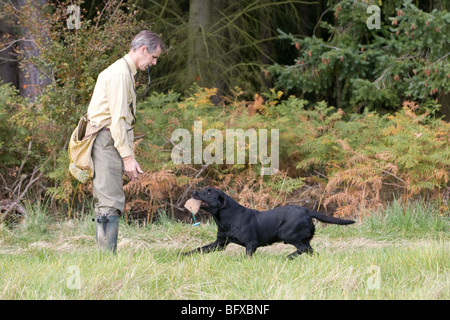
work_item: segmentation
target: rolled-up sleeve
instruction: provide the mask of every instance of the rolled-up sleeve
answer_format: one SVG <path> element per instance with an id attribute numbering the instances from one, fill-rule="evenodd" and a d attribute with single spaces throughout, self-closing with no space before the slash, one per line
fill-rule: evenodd
<path id="1" fill-rule="evenodd" d="M 126 74 L 116 74 L 108 80 L 106 89 L 107 93 L 107 98 L 111 116 L 111 123 L 110 127 L 111 135 L 114 141 L 114 145 L 122 158 L 133 155 L 132 143 L 128 141 L 127 126 L 127 117 L 129 117 L 130 112 L 128 102 L 128 92 L 130 91 L 131 81 L 128 79 Z"/>

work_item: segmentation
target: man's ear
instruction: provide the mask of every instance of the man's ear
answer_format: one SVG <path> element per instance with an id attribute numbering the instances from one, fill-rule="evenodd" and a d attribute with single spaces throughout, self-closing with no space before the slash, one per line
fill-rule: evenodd
<path id="1" fill-rule="evenodd" d="M 221 210 L 222 208 L 226 207 L 227 203 L 227 201 L 226 197 L 225 197 L 221 195 L 219 195 L 218 198 L 220 205 Z"/>
<path id="2" fill-rule="evenodd" d="M 136 50 L 138 51 L 140 55 L 143 55 L 145 53 L 146 47 L 147 46 L 143 45 Z"/>

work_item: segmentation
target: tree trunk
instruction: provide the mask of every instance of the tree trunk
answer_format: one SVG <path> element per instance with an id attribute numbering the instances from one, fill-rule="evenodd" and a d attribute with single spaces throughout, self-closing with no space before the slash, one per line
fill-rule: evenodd
<path id="1" fill-rule="evenodd" d="M 442 95 L 438 98 L 438 102 L 441 104 L 440 113 L 440 114 L 444 116 L 444 120 L 445 120 L 448 122 L 450 122 L 450 94 L 448 93 Z"/>
<path id="2" fill-rule="evenodd" d="M 202 69 L 209 58 L 209 53 L 207 45 L 207 36 L 209 29 L 209 25 L 211 13 L 211 8 L 212 0 L 190 0 L 188 31 L 188 52 L 188 75 L 186 81 L 189 86 L 192 82 L 197 82 L 201 84 L 204 76 Z"/>
<path id="3" fill-rule="evenodd" d="M 35 97 L 41 93 L 43 88 L 50 83 L 49 78 L 44 76 L 40 70 L 33 64 L 29 61 L 34 57 L 39 57 L 39 49 L 35 41 L 36 39 L 34 35 L 25 27 L 23 27 L 19 36 L 24 39 L 18 42 L 17 48 L 20 53 L 20 66 L 18 74 L 18 83 L 20 92 L 23 97 L 27 97 L 34 101 Z M 28 25 L 30 22 L 33 26 L 46 25 L 43 22 L 43 14 L 42 10 L 48 1 L 46 0 L 38 0 L 31 2 L 28 0 L 16 0 L 19 10 L 24 10 L 24 6 L 33 6 L 30 16 L 26 17 Z M 46 30 L 40 30 L 45 36 Z M 29 12 L 26 9 L 25 12 Z"/>
<path id="4" fill-rule="evenodd" d="M 228 90 L 227 84 L 223 77 L 220 76 L 223 70 L 223 66 L 227 64 L 226 63 L 224 57 L 224 52 L 227 52 L 229 49 L 229 41 L 220 41 L 219 43 L 220 45 L 215 48 L 211 48 L 210 54 L 214 57 L 211 58 L 217 63 L 211 64 L 211 73 L 213 77 L 213 84 L 216 89 L 217 87 L 217 94 L 212 97 L 211 98 L 212 103 L 216 105 L 222 102 L 222 98 Z M 212 5 L 210 25 L 222 19 L 222 12 L 226 7 L 226 0 L 212 0 Z M 213 29 L 211 32 L 214 32 L 214 37 L 221 39 L 226 37 L 226 30 L 224 29 L 215 33 Z"/>
<path id="5" fill-rule="evenodd" d="M 12 43 L 9 43 L 4 46 L 2 45 L 0 50 L 0 80 L 4 83 L 11 83 L 17 87 L 18 87 L 18 78 L 17 69 L 18 67 L 17 60 Z M 0 38 L 6 35 L 10 35 L 12 31 L 12 21 L 10 21 L 5 17 L 0 18 Z"/>
<path id="6" fill-rule="evenodd" d="M 271 19 L 270 18 L 270 13 L 263 8 L 259 11 L 259 40 L 270 39 L 272 31 L 271 30 L 272 28 L 270 24 Z M 269 57 L 273 56 L 271 51 L 272 49 L 271 42 L 267 40 L 260 43 L 260 48 L 259 59 L 263 65 L 269 65 L 273 63 Z M 263 70 L 261 72 L 261 78 L 265 86 L 264 90 L 270 89 L 271 83 L 265 76 Z"/>

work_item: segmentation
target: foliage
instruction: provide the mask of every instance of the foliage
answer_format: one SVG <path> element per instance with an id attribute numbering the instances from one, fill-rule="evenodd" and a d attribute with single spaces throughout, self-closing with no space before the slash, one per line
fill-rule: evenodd
<path id="1" fill-rule="evenodd" d="M 44 88 L 40 88 L 41 93 L 33 102 L 20 97 L 8 86 L 1 86 L 0 99 L 6 99 L 4 93 L 8 92 L 9 97 L 14 97 L 2 105 L 1 123 L 6 122 L 3 128 L 8 130 L 8 135 L 2 135 L 2 158 L 10 160 L 4 164 L 11 166 L 15 160 L 16 165 L 21 162 L 30 171 L 35 169 L 45 174 L 46 180 L 44 189 L 39 189 L 38 195 L 44 190 L 56 200 L 61 200 L 67 204 L 74 203 L 73 192 L 86 191 L 83 186 L 71 181 L 67 171 L 67 155 L 66 150 L 71 133 L 81 116 L 85 113 L 99 73 L 108 66 L 127 52 L 133 36 L 146 26 L 134 18 L 135 12 L 122 5 L 122 1 L 109 0 L 101 12 L 91 20 L 82 20 L 81 29 L 69 29 L 66 24 L 67 14 L 66 8 L 70 2 L 59 2 L 47 5 L 43 11 L 44 20 L 28 19 L 36 4 L 29 2 L 18 11 L 12 6 L 5 6 L 5 11 L 10 10 L 18 19 L 21 26 L 28 29 L 39 50 L 39 55 L 26 60 L 19 51 L 18 54 L 23 64 L 29 62 L 36 66 L 52 82 Z M 7 181 L 6 185 L 15 185 L 20 179 L 16 176 L 16 182 Z M 3 116 L 3 112 L 9 112 L 8 120 Z M 13 174 L 22 172 L 22 167 Z M 9 140 L 11 133 L 14 138 Z M 34 184 L 39 183 L 35 179 Z"/>
<path id="2" fill-rule="evenodd" d="M 0 81 L 0 137 L 2 137 L 0 141 L 0 162 L 2 165 L 2 173 L 5 167 L 20 166 L 20 159 L 25 158 L 26 154 L 26 131 L 25 131 L 19 127 L 15 126 L 11 123 L 11 115 L 17 111 L 17 103 L 19 99 L 17 90 L 10 84 L 2 84 Z"/>
<path id="3" fill-rule="evenodd" d="M 33 152 L 34 146 L 32 136 L 30 131 L 16 123 L 16 115 L 23 106 L 22 101 L 16 89 L 11 84 L 0 84 L 0 187 L 0 200 L 9 199 L 12 206 L 8 207 L 0 204 L 1 213 L 5 213 L 5 216 L 19 206 L 21 201 L 40 178 L 42 174 L 39 167 L 45 162 L 39 153 Z"/>
<path id="4" fill-rule="evenodd" d="M 314 37 L 301 40 L 286 34 L 300 51 L 299 65 L 287 67 L 274 66 L 271 70 L 279 74 L 279 83 L 291 88 L 301 86 L 303 93 L 312 93 L 310 101 L 274 90 L 259 94 L 233 87 L 218 106 L 210 102 L 217 90 L 194 86 L 182 95 L 173 91 L 153 94 L 139 104 L 135 148 L 139 162 L 145 173 L 138 182 L 126 182 L 124 187 L 127 198 L 127 217 L 150 223 L 161 211 L 181 219 L 190 219 L 182 207 L 191 191 L 209 185 L 220 187 L 245 206 L 262 209 L 290 203 L 296 203 L 344 216 L 364 215 L 370 209 L 383 205 L 395 195 L 404 201 L 417 197 L 437 198 L 442 213 L 448 213 L 450 158 L 450 125 L 434 117 L 435 96 L 448 91 L 448 54 L 447 26 L 448 15 L 446 11 L 424 13 L 405 1 L 395 23 L 387 17 L 381 31 L 368 31 L 362 14 L 351 8 L 366 8 L 359 2 L 340 1 L 334 8 L 339 28 L 322 22 L 322 27 L 332 31 L 332 36 L 326 41 Z M 91 194 L 90 185 L 80 185 L 71 178 L 67 170 L 68 160 L 66 149 L 70 134 L 80 117 L 84 114 L 98 74 L 107 66 L 125 53 L 132 37 L 143 25 L 135 20 L 135 11 L 112 0 L 93 20 L 83 20 L 81 30 L 65 29 L 65 4 L 47 6 L 45 22 L 39 27 L 26 19 L 31 5 L 19 12 L 22 23 L 33 31 L 40 53 L 33 61 L 52 81 L 33 102 L 24 100 L 10 86 L 0 85 L 0 107 L 2 198 L 23 199 L 28 191 L 33 191 L 37 198 L 49 197 L 66 211 L 69 218 L 74 211 L 83 211 Z M 249 160 L 250 145 L 247 141 L 243 147 L 246 152 L 245 163 L 238 165 L 236 156 L 227 163 L 204 164 L 196 162 L 192 153 L 189 163 L 175 164 L 171 157 L 175 142 L 171 139 L 174 131 L 181 128 L 189 131 L 193 142 L 195 133 L 201 133 L 201 151 L 214 146 L 216 136 L 208 138 L 204 134 L 213 128 L 223 136 L 222 152 L 226 154 L 226 129 L 256 130 L 278 128 L 280 166 L 277 174 L 261 176 L 261 162 L 252 165 Z M 320 98 L 330 94 L 338 99 L 338 109 Z M 384 115 L 374 112 L 380 105 L 398 112 Z M 425 82 L 433 92 L 430 96 L 419 84 Z M 246 9 L 254 13 L 256 1 Z M 201 129 L 195 129 L 194 121 L 201 121 Z M 398 28 L 389 31 L 386 21 Z M 428 43 L 441 41 L 442 46 L 432 46 Z M 434 24 L 443 26 L 437 32 Z"/>
<path id="5" fill-rule="evenodd" d="M 356 212 L 363 213 L 365 208 L 372 208 L 382 204 L 394 193 L 400 193 L 404 200 L 420 194 L 433 194 L 439 197 L 441 188 L 445 189 L 449 181 L 449 139 L 450 127 L 448 123 L 438 120 L 429 120 L 416 114 L 418 105 L 405 103 L 404 107 L 394 115 L 381 116 L 367 111 L 361 115 L 352 115 L 348 121 L 342 109 L 335 112 L 333 108 L 319 102 L 314 110 L 299 110 L 296 116 L 302 125 L 290 127 L 296 143 L 299 160 L 296 167 L 311 172 L 311 170 L 319 172 L 328 178 L 324 192 L 325 198 L 323 203 L 325 207 L 331 203 L 337 203 L 339 208 L 337 213 L 345 216 Z M 292 106 L 296 99 L 292 98 L 286 104 Z"/>
<path id="6" fill-rule="evenodd" d="M 365 2 L 344 0 L 336 3 L 331 8 L 334 13 L 334 23 L 320 21 L 320 26 L 326 30 L 329 37 L 322 38 L 314 36 L 301 39 L 281 31 L 281 38 L 290 40 L 298 51 L 298 57 L 293 65 L 286 66 L 276 65 L 269 68 L 276 80 L 277 85 L 285 90 L 294 90 L 313 99 L 325 99 L 347 111 L 355 112 L 365 108 L 369 110 L 397 110 L 404 100 L 417 101 L 423 109 L 419 112 L 435 112 L 438 107 L 437 98 L 450 91 L 450 83 L 448 79 L 450 72 L 449 56 L 450 46 L 450 13 L 446 10 L 435 9 L 431 12 L 420 11 L 410 0 L 396 1 L 397 6 L 384 2 L 382 8 L 381 28 L 369 30 L 366 23 L 371 14 L 365 13 L 369 4 Z"/>
<path id="7" fill-rule="evenodd" d="M 184 203 L 188 191 L 197 189 L 204 185 L 212 185 L 223 189 L 244 205 L 261 209 L 267 209 L 293 200 L 297 203 L 307 200 L 301 198 L 311 196 L 310 188 L 318 188 L 316 207 L 326 206 L 342 216 L 363 215 L 369 209 L 379 207 L 396 195 L 404 201 L 420 196 L 440 199 L 442 212 L 448 211 L 444 201 L 449 195 L 450 151 L 449 147 L 450 127 L 448 123 L 417 114 L 419 106 L 414 103 L 405 102 L 402 109 L 393 115 L 381 116 L 368 110 L 364 114 L 347 116 L 341 109 L 337 110 L 323 102 L 313 104 L 292 96 L 281 101 L 282 93 L 270 92 L 265 103 L 257 94 L 252 102 L 244 101 L 238 96 L 243 93 L 236 89 L 235 96 L 228 98 L 229 105 L 213 106 L 208 99 L 216 90 L 194 87 L 190 97 L 182 98 L 177 94 L 154 94 L 139 106 L 139 118 L 146 119 L 138 128 L 138 134 L 144 138 L 137 146 L 138 154 L 144 170 L 151 172 L 135 185 L 126 186 L 130 192 L 129 207 L 151 208 L 152 204 L 169 205 L 164 199 L 170 198 L 176 209 Z M 223 135 L 223 146 L 226 147 L 226 129 L 279 128 L 280 142 L 280 172 L 271 176 L 260 176 L 261 164 L 251 165 L 247 160 L 245 165 L 233 164 L 195 164 L 192 151 L 190 164 L 175 165 L 170 157 L 175 144 L 170 137 L 176 129 L 183 128 L 189 131 L 194 139 L 194 121 L 202 120 L 202 134 L 211 129 L 218 129 Z M 203 138 L 202 151 L 213 143 L 214 139 Z M 133 199 L 141 199 L 139 205 L 133 206 Z M 248 157 L 249 142 L 246 147 Z"/>
<path id="8" fill-rule="evenodd" d="M 127 196 L 127 218 L 133 218 L 148 223 L 157 217 L 159 210 L 164 209 L 172 216 L 183 220 L 189 217 L 182 208 L 190 191 L 209 185 L 219 187 L 244 205 L 260 209 L 266 209 L 293 202 L 323 210 L 323 206 L 341 216 L 364 215 L 368 210 L 379 207 L 395 195 L 404 201 L 418 197 L 436 198 L 440 201 L 442 214 L 449 211 L 445 204 L 449 196 L 450 148 L 450 124 L 415 112 L 421 108 L 413 102 L 405 102 L 402 109 L 395 114 L 382 116 L 366 110 L 362 115 L 346 115 L 343 110 L 328 106 L 325 102 L 313 103 L 291 96 L 283 99 L 283 93 L 272 91 L 265 95 L 266 100 L 255 94 L 255 101 L 245 101 L 242 91 L 236 88 L 234 95 L 227 98 L 227 105 L 214 106 L 209 99 L 217 90 L 193 86 L 190 96 L 183 98 L 173 91 L 166 94 L 154 93 L 146 100 L 138 104 L 138 121 L 135 146 L 138 160 L 145 172 L 139 181 L 126 183 L 124 188 Z M 193 142 L 195 130 L 194 121 L 201 121 L 202 151 L 211 146 L 214 140 L 203 135 L 210 129 L 217 129 L 223 136 L 223 155 L 226 155 L 226 129 L 279 129 L 279 172 L 269 176 L 261 176 L 261 163 L 249 164 L 249 140 L 245 144 L 246 156 L 245 164 L 237 164 L 235 157 L 230 163 L 195 164 L 193 151 L 189 163 L 175 165 L 171 157 L 175 141 L 171 141 L 173 132 L 179 128 L 189 131 Z M 72 210 L 82 205 L 90 193 L 90 187 L 75 183 L 67 172 L 67 155 L 63 153 L 57 158 L 57 165 L 48 176 L 57 183 L 47 190 L 69 208 L 69 217 Z"/>

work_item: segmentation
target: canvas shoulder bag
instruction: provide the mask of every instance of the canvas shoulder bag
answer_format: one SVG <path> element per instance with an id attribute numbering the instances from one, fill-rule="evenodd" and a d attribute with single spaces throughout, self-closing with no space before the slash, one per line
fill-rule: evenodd
<path id="1" fill-rule="evenodd" d="M 94 175 L 94 167 L 91 154 L 93 145 L 98 132 L 103 128 L 101 127 L 96 127 L 91 125 L 86 113 L 83 118 L 81 118 L 77 126 L 73 132 L 70 139 L 68 150 L 70 161 L 69 170 L 73 177 L 82 183 L 88 182 Z"/>

